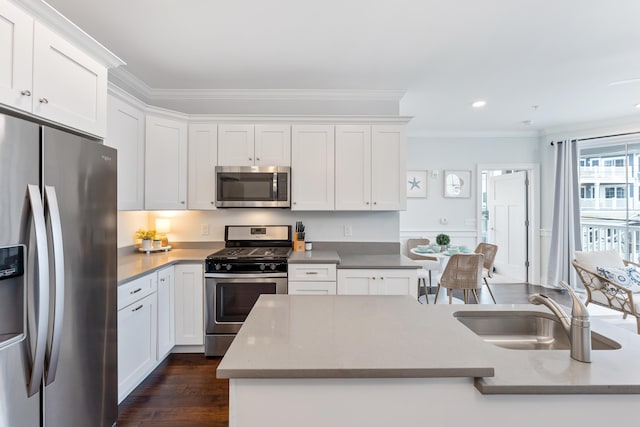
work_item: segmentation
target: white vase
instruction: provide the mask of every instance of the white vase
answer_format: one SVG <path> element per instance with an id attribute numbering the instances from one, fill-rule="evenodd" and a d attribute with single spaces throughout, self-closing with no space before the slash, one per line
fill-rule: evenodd
<path id="1" fill-rule="evenodd" d="M 144 250 L 150 250 L 152 245 L 152 241 L 153 240 L 145 239 L 141 241 L 141 248 Z"/>

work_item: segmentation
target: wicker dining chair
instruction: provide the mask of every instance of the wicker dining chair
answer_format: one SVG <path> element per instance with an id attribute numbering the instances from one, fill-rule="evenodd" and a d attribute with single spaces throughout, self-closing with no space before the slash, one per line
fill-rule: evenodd
<path id="1" fill-rule="evenodd" d="M 469 292 L 474 296 L 476 303 L 479 303 L 477 291 L 482 285 L 482 271 L 484 259 L 484 254 L 455 254 L 451 256 L 440 279 L 435 295 L 434 304 L 437 302 L 439 291 L 441 287 L 449 289 L 449 304 L 452 304 L 452 289 L 462 289 L 464 297 L 465 304 L 469 302 Z"/>
<path id="2" fill-rule="evenodd" d="M 483 280 L 495 305 L 496 300 L 489 285 L 487 278 L 492 278 L 493 276 L 494 263 L 498 247 L 497 245 L 486 243 L 479 243 L 474 251 L 476 253 L 480 253 L 484 255 L 483 270 Z"/>

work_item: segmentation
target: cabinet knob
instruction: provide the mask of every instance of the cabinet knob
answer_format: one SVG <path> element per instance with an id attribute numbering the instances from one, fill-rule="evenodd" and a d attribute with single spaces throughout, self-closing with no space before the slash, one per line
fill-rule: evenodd
<path id="1" fill-rule="evenodd" d="M 139 310 L 144 307 L 143 306 L 143 305 L 140 305 L 135 308 L 130 311 L 134 312 Z"/>
<path id="2" fill-rule="evenodd" d="M 369 203 L 367 200 L 366 205 L 370 205 L 370 201 Z"/>
<path id="3" fill-rule="evenodd" d="M 210 204 L 213 205 L 216 203 L 213 201 L 211 201 Z"/>
<path id="4" fill-rule="evenodd" d="M 372 280 L 376 280 L 376 277 L 372 277 Z"/>
<path id="5" fill-rule="evenodd" d="M 31 96 L 31 92 L 28 90 L 23 90 L 19 93 L 21 93 L 21 95 L 26 96 Z"/>
<path id="6" fill-rule="evenodd" d="M 185 201 L 181 201 L 180 203 L 184 205 L 185 203 Z"/>
<path id="7" fill-rule="evenodd" d="M 293 202 L 293 205 L 296 205 L 297 203 L 298 202 Z"/>
<path id="8" fill-rule="evenodd" d="M 43 104 L 48 104 L 48 102 L 49 102 L 47 98 L 41 98 L 40 97 L 39 102 Z"/>
<path id="9" fill-rule="evenodd" d="M 373 204 L 376 205 L 377 205 L 377 202 L 374 201 Z"/>
<path id="10" fill-rule="evenodd" d="M 381 277 L 380 280 L 384 280 L 384 277 Z"/>
<path id="11" fill-rule="evenodd" d="M 256 161 L 260 161 L 260 157 L 259 159 L 257 156 Z"/>
<path id="12" fill-rule="evenodd" d="M 253 158 L 249 157 L 249 161 L 252 161 L 252 159 Z"/>

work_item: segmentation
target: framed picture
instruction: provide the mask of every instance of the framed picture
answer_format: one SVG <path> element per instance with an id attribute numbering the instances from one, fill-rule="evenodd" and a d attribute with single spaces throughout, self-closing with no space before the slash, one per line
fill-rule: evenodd
<path id="1" fill-rule="evenodd" d="M 446 198 L 467 198 L 471 197 L 471 171 L 467 170 L 445 170 L 443 178 L 443 196 Z"/>
<path id="2" fill-rule="evenodd" d="M 414 198 L 423 198 L 427 197 L 427 171 L 407 171 L 407 197 Z"/>

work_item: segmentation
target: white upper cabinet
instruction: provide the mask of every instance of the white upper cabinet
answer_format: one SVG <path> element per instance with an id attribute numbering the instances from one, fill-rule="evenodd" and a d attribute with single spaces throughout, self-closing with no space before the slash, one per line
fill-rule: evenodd
<path id="1" fill-rule="evenodd" d="M 79 49 L 43 25 L 36 21 L 34 27 L 33 78 L 33 113 L 50 120 L 100 136 L 105 136 L 106 126 L 107 68 L 85 54 Z"/>
<path id="2" fill-rule="evenodd" d="M 292 210 L 313 210 L 318 211 L 334 209 L 334 176 L 335 136 L 334 125 L 292 125 L 292 147 L 291 166 Z"/>
<path id="3" fill-rule="evenodd" d="M 236 124 L 220 124 L 218 127 L 218 165 L 225 166 L 254 166 L 254 125 Z"/>
<path id="4" fill-rule="evenodd" d="M 406 127 L 399 125 L 373 125 L 371 133 L 371 182 L 372 210 L 406 210 Z"/>
<path id="5" fill-rule="evenodd" d="M 335 192 L 336 210 L 371 210 L 371 125 L 337 125 L 336 130 L 336 154 L 335 163 L 336 187 Z"/>
<path id="6" fill-rule="evenodd" d="M 107 129 L 105 144 L 118 150 L 118 210 L 144 210 L 144 143 L 145 121 L 144 112 L 119 99 L 111 94 L 108 98 Z"/>
<path id="7" fill-rule="evenodd" d="M 32 105 L 32 65 L 33 43 L 33 29 L 34 21 L 32 17 L 17 7 L 6 1 L 0 1 L 0 103 L 23 110 L 31 111 Z"/>
<path id="8" fill-rule="evenodd" d="M 263 124 L 261 125 L 255 125 L 255 140 L 254 157 L 256 166 L 290 166 L 291 162 L 291 126 L 288 124 Z"/>
<path id="9" fill-rule="evenodd" d="M 289 124 L 267 124 L 263 125 L 243 124 L 219 124 L 218 129 L 218 165 L 225 166 L 290 166 L 291 135 Z"/>
<path id="10" fill-rule="evenodd" d="M 188 209 L 208 210 L 215 209 L 215 167 L 217 164 L 217 124 L 189 124 L 188 156 Z"/>
<path id="11" fill-rule="evenodd" d="M 336 129 L 336 210 L 401 210 L 406 208 L 406 188 L 405 184 L 406 168 L 406 146 L 404 126 L 386 125 L 338 125 Z"/>
<path id="12" fill-rule="evenodd" d="M 187 126 L 186 122 L 151 116 L 146 116 L 145 157 L 145 209 L 152 210 L 161 210 L 165 209 L 174 210 L 186 209 L 187 183 Z"/>
<path id="13" fill-rule="evenodd" d="M 0 0 L 0 103 L 28 112 L 57 123 L 99 136 L 104 136 L 106 132 L 107 84 L 107 67 L 93 59 L 71 43 L 48 28 L 21 9 L 7 1 Z"/>

